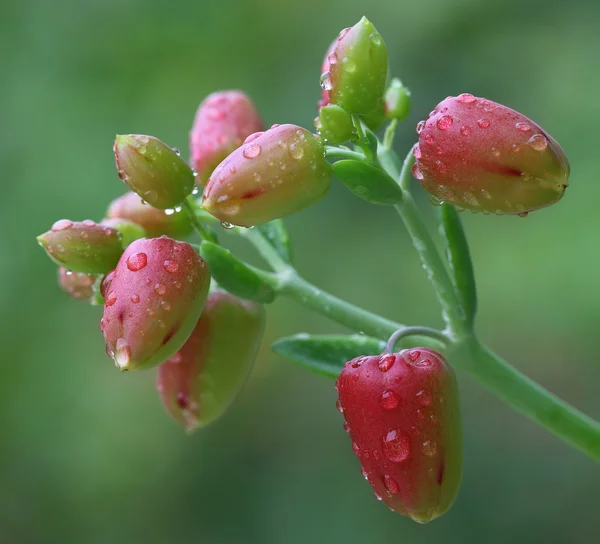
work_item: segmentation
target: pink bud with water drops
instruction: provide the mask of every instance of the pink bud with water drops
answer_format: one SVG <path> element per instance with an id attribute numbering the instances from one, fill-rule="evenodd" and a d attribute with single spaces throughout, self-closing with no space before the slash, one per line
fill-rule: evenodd
<path id="1" fill-rule="evenodd" d="M 189 431 L 205 426 L 220 417 L 234 401 L 246 382 L 255 360 L 261 342 L 265 320 L 265 313 L 262 305 L 255 302 L 242 300 L 223 291 L 214 291 L 209 297 L 196 327 L 183 347 L 171 358 L 158 368 L 157 387 L 166 410 Z"/>
<path id="2" fill-rule="evenodd" d="M 338 394 L 338 409 L 343 413 L 346 429 L 352 441 L 352 447 L 360 462 L 363 475 L 374 489 L 376 498 L 385 502 L 392 510 L 408 516 L 421 523 L 425 523 L 445 513 L 454 501 L 459 489 L 462 472 L 462 434 L 457 382 L 453 370 L 441 354 L 429 349 L 419 347 L 379 356 L 362 356 L 346 363 L 336 383 Z"/>
<path id="3" fill-rule="evenodd" d="M 100 274 L 105 273 L 115 267 L 123 251 L 120 235 L 116 230 L 110 227 L 100 225 L 90 220 L 79 222 L 63 219 L 54 223 L 50 230 L 37 238 L 38 243 L 44 248 L 51 259 L 60 266 L 69 270 L 90 274 Z"/>
<path id="4" fill-rule="evenodd" d="M 107 218 L 112 219 L 126 219 L 141 226 L 146 232 L 148 237 L 158 237 L 164 235 L 174 238 L 183 238 L 188 236 L 192 232 L 193 228 L 186 213 L 181 210 L 170 209 L 166 211 L 155 208 L 144 202 L 142 198 L 133 192 L 128 192 L 111 202 L 107 212 Z"/>
<path id="5" fill-rule="evenodd" d="M 126 249 L 114 271 L 107 275 L 103 281 L 101 290 L 105 300 L 104 313 L 101 323 L 108 353 L 120 370 L 133 370 L 151 367 L 162 363 L 171 357 L 181 348 L 192 332 L 202 311 L 208 291 L 210 280 L 209 268 L 189 244 L 165 237 L 136 240 Z"/>
<path id="6" fill-rule="evenodd" d="M 117 135 L 114 144 L 114 152 L 116 165 L 120 179 L 124 182 L 145 201 L 152 206 L 163 210 L 177 208 L 194 189 L 194 172 L 181 157 L 179 152 L 152 136 L 130 134 L 132 135 Z"/>
<path id="7" fill-rule="evenodd" d="M 200 105 L 196 113 L 190 136 L 191 164 L 197 171 L 196 183 L 203 186 L 214 169 L 223 159 L 242 144 L 245 138 L 256 132 L 264 130 L 263 122 L 251 99 L 243 92 L 235 90 L 215 92 L 207 97 Z"/>
<path id="8" fill-rule="evenodd" d="M 414 151 L 416 162 L 413 173 L 427 192 L 437 199 L 476 212 L 525 215 L 529 212 L 551 205 L 561 199 L 567 186 L 570 170 L 568 161 L 560 145 L 538 125 L 520 113 L 500 104 L 468 94 L 462 94 L 456 97 L 449 97 L 436 106 L 427 119 L 418 123 L 419 142 Z"/>
<path id="9" fill-rule="evenodd" d="M 332 166 L 326 161 L 322 142 L 307 130 L 295 125 L 275 125 L 265 132 L 253 134 L 246 139 L 243 145 L 232 153 L 214 170 L 204 189 L 202 208 L 224 223 L 249 227 L 292 214 L 320 200 L 329 189 L 332 176 Z"/>
<path id="10" fill-rule="evenodd" d="M 91 301 L 94 297 L 94 286 L 97 276 L 78 272 L 74 272 L 61 267 L 58 267 L 58 281 L 59 285 L 71 298 L 86 301 Z"/>

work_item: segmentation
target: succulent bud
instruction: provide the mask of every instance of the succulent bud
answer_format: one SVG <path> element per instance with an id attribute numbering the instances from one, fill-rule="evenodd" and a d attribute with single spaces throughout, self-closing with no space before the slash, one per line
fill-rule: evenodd
<path id="1" fill-rule="evenodd" d="M 368 114 L 362 115 L 361 114 L 361 118 L 367 127 L 372 131 L 376 131 L 383 125 L 386 120 L 386 117 L 384 101 L 383 98 L 378 105 L 375 110 Z"/>
<path id="2" fill-rule="evenodd" d="M 388 58 L 387 49 L 381 36 L 372 24 L 364 16 L 356 25 L 341 32 L 327 58 L 329 69 L 321 76 L 321 85 L 324 90 L 328 91 L 330 103 L 338 105 L 351 114 L 368 114 L 377 108 L 384 94 L 387 77 L 388 65 Z"/>
<path id="3" fill-rule="evenodd" d="M 156 138 L 144 135 L 117 135 L 114 144 L 115 161 L 119 176 L 130 188 L 153 207 L 161 209 L 175 208 L 183 202 L 187 196 L 191 194 L 194 188 L 194 172 L 181 157 L 179 152 L 171 148 Z"/>
<path id="4" fill-rule="evenodd" d="M 217 165 L 228 155 L 242 144 L 245 138 L 256 132 L 264 130 L 264 125 L 253 103 L 247 95 L 240 91 L 233 90 L 216 92 L 208 96 L 200 105 L 196 113 L 194 122 L 190 135 L 191 163 L 197 172 L 196 183 L 203 185 Z"/>
<path id="5" fill-rule="evenodd" d="M 73 271 L 91 274 L 98 274 L 105 273 L 115 267 L 123 251 L 119 233 L 114 229 L 107 226 L 101 226 L 90 220 L 75 222 L 64 219 L 55 222 L 50 231 L 38 236 L 37 241 L 46 251 L 50 258 L 60 266 Z"/>
<path id="6" fill-rule="evenodd" d="M 264 133 L 257 133 L 247 138 L 243 146 L 231 153 L 214 171 L 208 181 L 204 190 L 202 208 L 223 222 L 248 227 L 261 224 L 296 212 L 318 201 L 329 190 L 332 174 L 331 166 L 325 159 L 322 143 L 308 131 L 295 125 L 275 125 Z"/>
<path id="7" fill-rule="evenodd" d="M 242 300 L 222 291 L 215 291 L 209 297 L 196 327 L 183 347 L 170 359 L 158 368 L 157 388 L 167 411 L 189 431 L 212 422 L 224 413 L 243 387 L 254 363 L 261 341 L 265 319 L 264 310 L 260 304 Z"/>
<path id="8" fill-rule="evenodd" d="M 552 204 L 561 198 L 568 184 L 569 164 L 561 146 L 539 126 L 521 114 L 505 106 L 466 93 L 456 97 L 448 97 L 431 112 L 427 120 L 418 123 L 419 143 L 413 150 L 417 162 L 412 172 L 427 192 L 442 201 L 476 212 L 525 215 L 529 212 Z"/>
<path id="9" fill-rule="evenodd" d="M 395 119 L 401 122 L 407 118 L 410 111 L 411 103 L 411 93 L 402 83 L 398 78 L 393 78 L 385 93 L 384 104 L 384 108 L 385 116 L 389 119 Z"/>
<path id="10" fill-rule="evenodd" d="M 413 348 L 398 353 L 360 357 L 346 363 L 337 381 L 338 405 L 344 416 L 347 430 L 353 443 L 353 449 L 360 461 L 364 475 L 374 489 L 377 498 L 382 500 L 392 509 L 422 523 L 429 521 L 441 515 L 450 508 L 458 492 L 462 471 L 462 436 L 457 385 L 454 372 L 441 354 L 426 348 Z"/>
<path id="11" fill-rule="evenodd" d="M 114 271 L 105 278 L 102 284 L 102 292 L 105 298 L 104 314 L 101 324 L 109 356 L 113 358 L 119 370 L 134 370 L 158 365 L 170 358 L 181 348 L 191 333 L 201 313 L 207 295 L 210 279 L 208 267 L 193 248 L 185 242 L 178 242 L 166 237 L 150 239 L 141 239 L 134 242 L 127 248 Z"/>
<path id="12" fill-rule="evenodd" d="M 147 236 L 146 231 L 138 224 L 123 218 L 110 218 L 102 220 L 101 225 L 107 226 L 113 228 L 119 232 L 123 249 L 129 246 L 133 241 Z"/>
<path id="13" fill-rule="evenodd" d="M 335 105 L 328 105 L 323 107 L 319 111 L 319 115 L 315 121 L 315 125 L 320 135 L 328 142 L 334 145 L 341 144 L 352 139 L 355 135 L 355 131 L 351 115 L 340 107 Z"/>
<path id="14" fill-rule="evenodd" d="M 182 211 L 176 211 L 168 215 L 163 211 L 146 204 L 135 192 L 128 192 L 116 199 L 111 203 L 107 211 L 107 217 L 110 219 L 126 219 L 140 225 L 146 232 L 149 237 L 158 237 L 164 235 L 174 238 L 183 238 L 191 234 L 193 228 L 186 213 Z"/>
<path id="15" fill-rule="evenodd" d="M 60 267 L 58 269 L 58 282 L 60 286 L 71 298 L 87 301 L 91 301 L 94 297 L 94 286 L 96 279 L 95 275 L 77 272 L 73 272 L 64 268 Z"/>
<path id="16" fill-rule="evenodd" d="M 321 68 L 321 98 L 317 105 L 318 110 L 330 104 L 329 91 L 331 87 L 331 82 L 329 78 L 330 62 L 330 58 L 337 62 L 337 58 L 333 54 L 339 40 L 336 38 L 330 45 L 325 55 Z"/>

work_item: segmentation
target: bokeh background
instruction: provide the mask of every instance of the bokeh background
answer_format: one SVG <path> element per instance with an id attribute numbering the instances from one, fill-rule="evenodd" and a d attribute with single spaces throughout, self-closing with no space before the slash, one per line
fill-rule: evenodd
<path id="1" fill-rule="evenodd" d="M 34 239 L 58 218 L 101 218 L 108 203 L 125 189 L 116 176 L 111 150 L 115 132 L 149 133 L 185 150 L 194 110 L 205 95 L 220 88 L 242 88 L 256 100 L 267 123 L 293 122 L 310 128 L 319 94 L 319 70 L 324 51 L 338 31 L 366 14 L 378 27 L 389 47 L 392 69 L 413 90 L 413 112 L 396 140 L 402 153 L 415 141 L 414 125 L 447 95 L 468 92 L 510 105 L 542 124 L 564 146 L 572 165 L 571 184 L 561 204 L 525 218 L 465 215 L 479 283 L 481 337 L 512 363 L 594 417 L 600 418 L 598 328 L 600 322 L 598 176 L 600 5 L 597 1 L 519 0 L 320 1 L 303 1 L 26 0 L 3 4 L 0 20 L 0 161 L 2 174 L 0 204 L 0 543 L 159 543 L 262 544 L 432 542 L 457 543 L 596 543 L 600 529 L 600 467 L 511 410 L 468 378 L 461 375 L 466 457 L 463 488 L 451 512 L 425 527 L 392 513 L 372 498 L 336 411 L 333 383 L 297 368 L 271 353 L 269 345 L 277 336 L 299 332 L 334 332 L 344 330 L 284 299 L 270 306 L 267 334 L 252 380 L 234 407 L 218 424 L 189 437 L 164 413 L 154 390 L 154 372 L 120 375 L 106 356 L 98 324 L 101 310 L 65 298 L 55 283 L 55 270 Z M 323 202 L 289 219 L 299 270 L 327 290 L 384 315 L 413 324 L 440 325 L 438 307 L 407 238 L 392 210 L 367 205 L 337 185 Z M 424 213 L 432 214 L 427 199 L 420 195 Z"/>

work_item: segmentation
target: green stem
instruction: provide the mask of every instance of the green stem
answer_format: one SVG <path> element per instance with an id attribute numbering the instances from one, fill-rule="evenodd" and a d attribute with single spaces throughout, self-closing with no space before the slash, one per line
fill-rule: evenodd
<path id="1" fill-rule="evenodd" d="M 206 240 L 217 243 L 216 235 L 212 231 L 205 228 L 199 220 L 196 214 L 194 209 L 195 203 L 191 196 L 190 198 L 183 201 L 182 207 L 187 214 L 195 230 L 200 236 L 202 239 Z"/>
<path id="2" fill-rule="evenodd" d="M 444 345 L 448 343 L 448 339 L 444 333 L 438 330 L 429 327 L 415 326 L 411 326 L 402 328 L 396 331 L 389 339 L 386 346 L 385 353 L 390 353 L 394 352 L 395 347 L 398 342 L 404 338 L 410 336 L 421 335 L 427 337 L 434 338 Z"/>
<path id="3" fill-rule="evenodd" d="M 289 270 L 291 270 L 291 266 L 282 259 L 275 249 L 258 229 L 254 228 L 250 229 L 244 228 L 237 229 L 237 233 L 246 238 L 251 242 L 268 264 L 272 267 L 275 272 L 284 273 Z"/>
<path id="4" fill-rule="evenodd" d="M 350 159 L 362 161 L 366 159 L 363 153 L 355 151 L 348 149 L 338 147 L 326 146 L 325 149 L 327 158 L 336 160 Z"/>

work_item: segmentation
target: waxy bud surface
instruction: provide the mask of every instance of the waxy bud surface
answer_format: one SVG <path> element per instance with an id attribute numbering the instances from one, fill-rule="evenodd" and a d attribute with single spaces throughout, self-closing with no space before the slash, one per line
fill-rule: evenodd
<path id="1" fill-rule="evenodd" d="M 167 411 L 188 430 L 207 425 L 222 415 L 234 400 L 244 385 L 253 365 L 261 342 L 265 319 L 264 309 L 259 303 L 241 300 L 223 291 L 215 291 L 209 297 L 196 327 L 183 347 L 170 359 L 158 368 L 157 388 Z"/>
<path id="2" fill-rule="evenodd" d="M 335 105 L 328 105 L 321 108 L 318 116 L 315 120 L 315 126 L 319 134 L 328 142 L 334 145 L 341 144 L 354 138 L 355 134 L 355 129 L 353 124 L 351 115 L 340 107 Z"/>
<path id="3" fill-rule="evenodd" d="M 119 233 L 114 229 L 107 226 L 101 226 L 90 220 L 75 222 L 65 219 L 55 222 L 50 231 L 38 236 L 37 240 L 46 251 L 50 258 L 60 266 L 73 271 L 94 274 L 106 273 L 115 267 L 123 251 Z"/>
<path id="4" fill-rule="evenodd" d="M 411 102 L 411 93 L 402 83 L 398 78 L 393 78 L 385 93 L 384 106 L 385 117 L 389 119 L 395 119 L 401 122 L 405 120 L 410 112 Z"/>
<path id="5" fill-rule="evenodd" d="M 174 238 L 183 238 L 187 236 L 192 232 L 193 228 L 185 212 L 181 211 L 175 211 L 169 215 L 163 211 L 146 204 L 135 192 L 128 192 L 116 199 L 111 203 L 107 211 L 107 217 L 110 219 L 125 219 L 133 222 L 141 226 L 146 232 L 149 237 L 158 237 L 164 235 Z"/>
<path id="6" fill-rule="evenodd" d="M 96 280 L 96 275 L 88 274 L 77 272 L 73 272 L 64 268 L 58 267 L 58 280 L 59 286 L 72 298 L 87 301 L 91 301 L 95 294 L 94 291 L 94 284 Z"/>
<path id="7" fill-rule="evenodd" d="M 174 208 L 181 204 L 194 188 L 194 172 L 181 157 L 179 152 L 171 148 L 155 137 L 143 135 L 117 135 L 114 144 L 114 152 L 116 165 L 120 179 L 124 182 L 145 201 L 155 208 L 164 209 Z"/>
<path id="8" fill-rule="evenodd" d="M 141 239 L 134 242 L 127 248 L 114 271 L 107 275 L 102 284 L 102 293 L 105 299 L 104 313 L 101 325 L 109 356 L 114 359 L 116 366 L 122 370 L 132 370 L 154 366 L 162 363 L 171 357 L 182 347 L 194 328 L 201 313 L 208 292 L 210 277 L 208 268 L 194 249 L 186 242 L 178 242 L 167 237 L 151 239 Z"/>
<path id="9" fill-rule="evenodd" d="M 376 496 L 396 511 L 422 523 L 428 522 L 446 512 L 452 504 L 458 492 L 462 470 L 462 437 L 457 383 L 451 367 L 439 353 L 425 348 L 413 348 L 399 353 L 360 357 L 346 363 L 337 381 L 338 407 L 343 413 L 354 451 L 358 457 L 365 477 L 374 489 Z"/>
<path id="10" fill-rule="evenodd" d="M 196 183 L 203 186 L 214 169 L 226 156 L 239 147 L 250 134 L 264 130 L 264 126 L 259 114 L 250 98 L 241 91 L 232 90 L 216 92 L 208 96 L 200 105 L 196 113 L 190 136 L 191 164 L 197 171 Z"/>
<path id="11" fill-rule="evenodd" d="M 213 172 L 204 189 L 202 208 L 223 222 L 249 227 L 262 224 L 277 218 L 292 214 L 314 203 L 324 196 L 331 184 L 332 167 L 325 159 L 322 143 L 308 131 L 298 126 L 288 124 L 275 126 L 263 133 L 257 133 L 248 137 L 243 145 L 228 156 Z"/>
<path id="12" fill-rule="evenodd" d="M 487 213 L 524 215 L 531 211 L 553 204 L 561 198 L 568 184 L 569 164 L 561 146 L 538 125 L 523 115 L 503 105 L 468 94 L 462 94 L 457 97 L 448 97 L 431 112 L 427 120 L 418 123 L 419 142 L 414 151 L 416 162 L 413 173 L 425 190 L 438 199 L 462 208 Z"/>
<path id="13" fill-rule="evenodd" d="M 110 218 L 102 220 L 101 225 L 107 226 L 113 228 L 119 232 L 123 249 L 127 248 L 135 240 L 146 237 L 147 234 L 143 227 L 138 224 L 123 218 Z"/>

